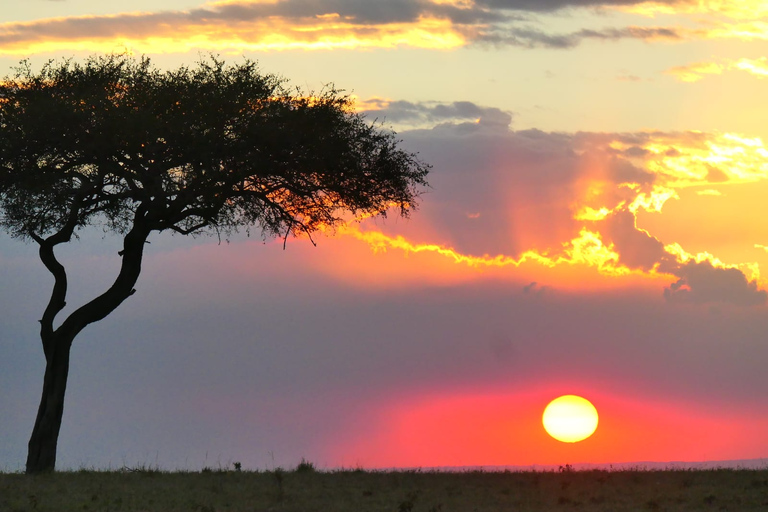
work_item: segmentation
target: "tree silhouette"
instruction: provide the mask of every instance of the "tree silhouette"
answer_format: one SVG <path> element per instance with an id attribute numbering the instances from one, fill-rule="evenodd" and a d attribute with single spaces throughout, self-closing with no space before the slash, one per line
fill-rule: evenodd
<path id="1" fill-rule="evenodd" d="M 40 259 L 55 279 L 51 295 L 39 324 L 46 365 L 41 401 L 28 447 L 27 474 L 54 470 L 67 380 L 71 342 L 89 324 L 103 319 L 135 292 L 146 241 L 152 232 L 172 231 L 186 235 L 207 232 L 230 234 L 239 228 L 260 230 L 264 237 L 297 235 L 336 225 L 355 215 L 384 215 L 391 206 L 407 217 L 430 167 L 400 148 L 393 134 L 378 129 L 353 112 L 351 100 L 332 89 L 313 96 L 290 90 L 283 79 L 260 73 L 253 61 L 231 66 L 214 57 L 171 71 L 160 71 L 147 60 L 114 55 L 89 58 L 86 62 L 50 62 L 36 73 L 25 60 L 0 86 L 0 226 L 13 237 L 38 243 Z M 89 225 L 122 235 L 121 268 L 113 284 L 103 293 L 72 312 L 55 326 L 55 319 L 66 305 L 67 273 L 53 251 Z"/>

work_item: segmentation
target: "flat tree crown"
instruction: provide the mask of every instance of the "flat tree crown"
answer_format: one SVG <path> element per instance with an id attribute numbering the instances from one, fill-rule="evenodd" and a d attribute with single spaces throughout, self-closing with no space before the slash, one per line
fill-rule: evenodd
<path id="1" fill-rule="evenodd" d="M 214 230 L 229 232 L 241 227 L 257 227 L 267 236 L 287 236 L 338 224 L 348 215 L 384 215 L 391 206 L 406 216 L 413 206 L 430 168 L 413 154 L 400 149 L 393 133 L 379 129 L 354 112 L 351 100 L 332 88 L 315 95 L 292 91 L 281 77 L 261 73 L 253 61 L 229 66 L 213 56 L 192 67 L 163 71 L 145 59 L 114 56 L 92 57 L 82 64 L 72 61 L 49 62 L 36 73 L 26 61 L 0 84 L 0 225 L 14 237 L 37 239 L 95 224 L 122 234 L 140 225 L 146 230 L 171 230 L 185 234 Z"/>

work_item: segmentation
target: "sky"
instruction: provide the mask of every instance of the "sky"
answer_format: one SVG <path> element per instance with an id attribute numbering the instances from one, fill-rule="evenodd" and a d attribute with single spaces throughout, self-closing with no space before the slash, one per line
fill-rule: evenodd
<path id="1" fill-rule="evenodd" d="M 250 59 L 308 92 L 332 85 L 355 97 L 357 110 L 397 134 L 402 146 L 432 165 L 429 184 L 411 218 L 368 219 L 315 239 L 279 241 L 235 235 L 229 241 L 153 234 L 135 296 L 75 339 L 59 451 L 58 468 L 159 466 L 170 470 L 229 466 L 236 461 L 253 470 L 295 466 L 303 457 L 321 468 L 365 468 L 739 460 L 768 458 L 768 216 L 763 214 L 768 187 L 768 103 L 761 101 L 768 78 L 768 4 L 757 0 L 223 0 L 135 0 L 130 4 L 84 0 L 27 0 L 0 10 L 0 75 L 9 75 L 22 58 L 39 67 L 48 60 L 124 51 L 149 56 L 158 67 L 172 69 L 214 52 L 232 63 Z M 1 233 L 0 244 L 0 469 L 21 470 L 38 403 L 45 363 L 36 327 L 53 285 L 34 248 Z M 71 276 L 68 312 L 103 291 L 117 275 L 119 239 L 95 229 L 58 251 Z M 544 432 L 540 418 L 548 401 L 565 394 L 581 395 L 594 403 L 600 417 L 596 434 L 577 444 L 557 442 Z"/>

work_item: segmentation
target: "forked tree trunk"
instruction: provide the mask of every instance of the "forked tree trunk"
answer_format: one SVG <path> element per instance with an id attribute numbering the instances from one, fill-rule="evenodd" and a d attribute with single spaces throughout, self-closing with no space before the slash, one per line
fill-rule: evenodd
<path id="1" fill-rule="evenodd" d="M 45 239 L 34 237 L 40 245 L 40 255 L 43 262 L 56 279 L 51 298 L 41 320 L 41 338 L 46 360 L 46 369 L 41 400 L 32 434 L 28 444 L 28 456 L 26 464 L 26 473 L 30 474 L 53 471 L 55 467 L 58 437 L 61 426 L 69 366 L 70 351 L 73 340 L 86 326 L 107 316 L 135 291 L 134 286 L 140 273 L 143 249 L 150 230 L 145 228 L 141 219 L 137 219 L 133 227 L 124 238 L 121 269 L 113 285 L 105 292 L 70 314 L 58 328 L 53 328 L 54 317 L 66 306 L 67 277 L 64 268 L 56 259 L 53 250 L 56 244 L 68 241 L 71 233 L 64 232 Z"/>
<path id="2" fill-rule="evenodd" d="M 62 420 L 64 401 L 68 375 L 71 340 L 59 340 L 52 344 L 53 348 L 47 360 L 41 400 L 32 434 L 28 444 L 28 457 L 26 463 L 26 470 L 27 474 L 53 471 L 55 467 L 58 437 Z"/>

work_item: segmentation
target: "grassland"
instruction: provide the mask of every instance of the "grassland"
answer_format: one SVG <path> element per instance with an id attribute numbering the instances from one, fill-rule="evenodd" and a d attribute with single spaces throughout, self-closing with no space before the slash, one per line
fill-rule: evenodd
<path id="1" fill-rule="evenodd" d="M 257 472 L 241 471 L 166 472 L 144 469 L 107 472 L 91 471 L 64 472 L 31 476 L 20 474 L 0 474 L 0 511 L 70 512 L 79 511 L 168 512 L 248 512 L 271 511 L 300 512 L 379 512 L 590 511 L 768 511 L 768 470 L 694 470 L 639 471 L 480 472 L 426 472 L 316 471 L 307 463 L 293 471 L 278 470 Z"/>

